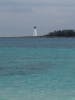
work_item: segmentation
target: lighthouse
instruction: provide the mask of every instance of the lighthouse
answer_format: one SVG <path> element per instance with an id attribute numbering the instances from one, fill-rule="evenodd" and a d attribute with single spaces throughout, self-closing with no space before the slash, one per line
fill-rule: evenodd
<path id="1" fill-rule="evenodd" d="M 37 36 L 37 27 L 35 25 L 33 28 L 33 36 Z"/>

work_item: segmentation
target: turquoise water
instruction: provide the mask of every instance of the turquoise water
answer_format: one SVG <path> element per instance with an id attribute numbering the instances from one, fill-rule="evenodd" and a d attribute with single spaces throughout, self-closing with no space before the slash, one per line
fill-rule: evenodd
<path id="1" fill-rule="evenodd" d="M 0 100 L 75 100 L 75 39 L 73 38 L 60 38 L 62 39 L 56 38 L 49 39 L 43 38 L 0 38 Z"/>

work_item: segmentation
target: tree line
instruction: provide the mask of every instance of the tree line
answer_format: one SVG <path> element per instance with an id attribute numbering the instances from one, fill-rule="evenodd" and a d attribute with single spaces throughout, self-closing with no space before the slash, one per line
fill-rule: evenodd
<path id="1" fill-rule="evenodd" d="M 49 34 L 43 35 L 46 37 L 75 37 L 75 31 L 73 30 L 60 30 L 56 31 L 47 33 Z"/>

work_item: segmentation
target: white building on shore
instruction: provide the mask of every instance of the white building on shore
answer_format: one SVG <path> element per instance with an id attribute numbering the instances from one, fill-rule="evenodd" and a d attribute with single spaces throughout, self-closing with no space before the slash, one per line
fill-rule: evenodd
<path id="1" fill-rule="evenodd" d="M 37 27 L 35 25 L 33 28 L 33 36 L 37 36 Z"/>

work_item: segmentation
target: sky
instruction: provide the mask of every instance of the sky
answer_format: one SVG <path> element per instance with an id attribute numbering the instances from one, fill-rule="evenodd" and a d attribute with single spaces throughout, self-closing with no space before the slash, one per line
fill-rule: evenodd
<path id="1" fill-rule="evenodd" d="M 0 0 L 0 36 L 25 36 L 29 35 L 28 36 L 33 34 L 33 26 L 37 26 L 38 35 L 40 35 L 47 34 L 47 33 L 55 30 L 64 29 L 75 29 L 75 0 Z"/>

